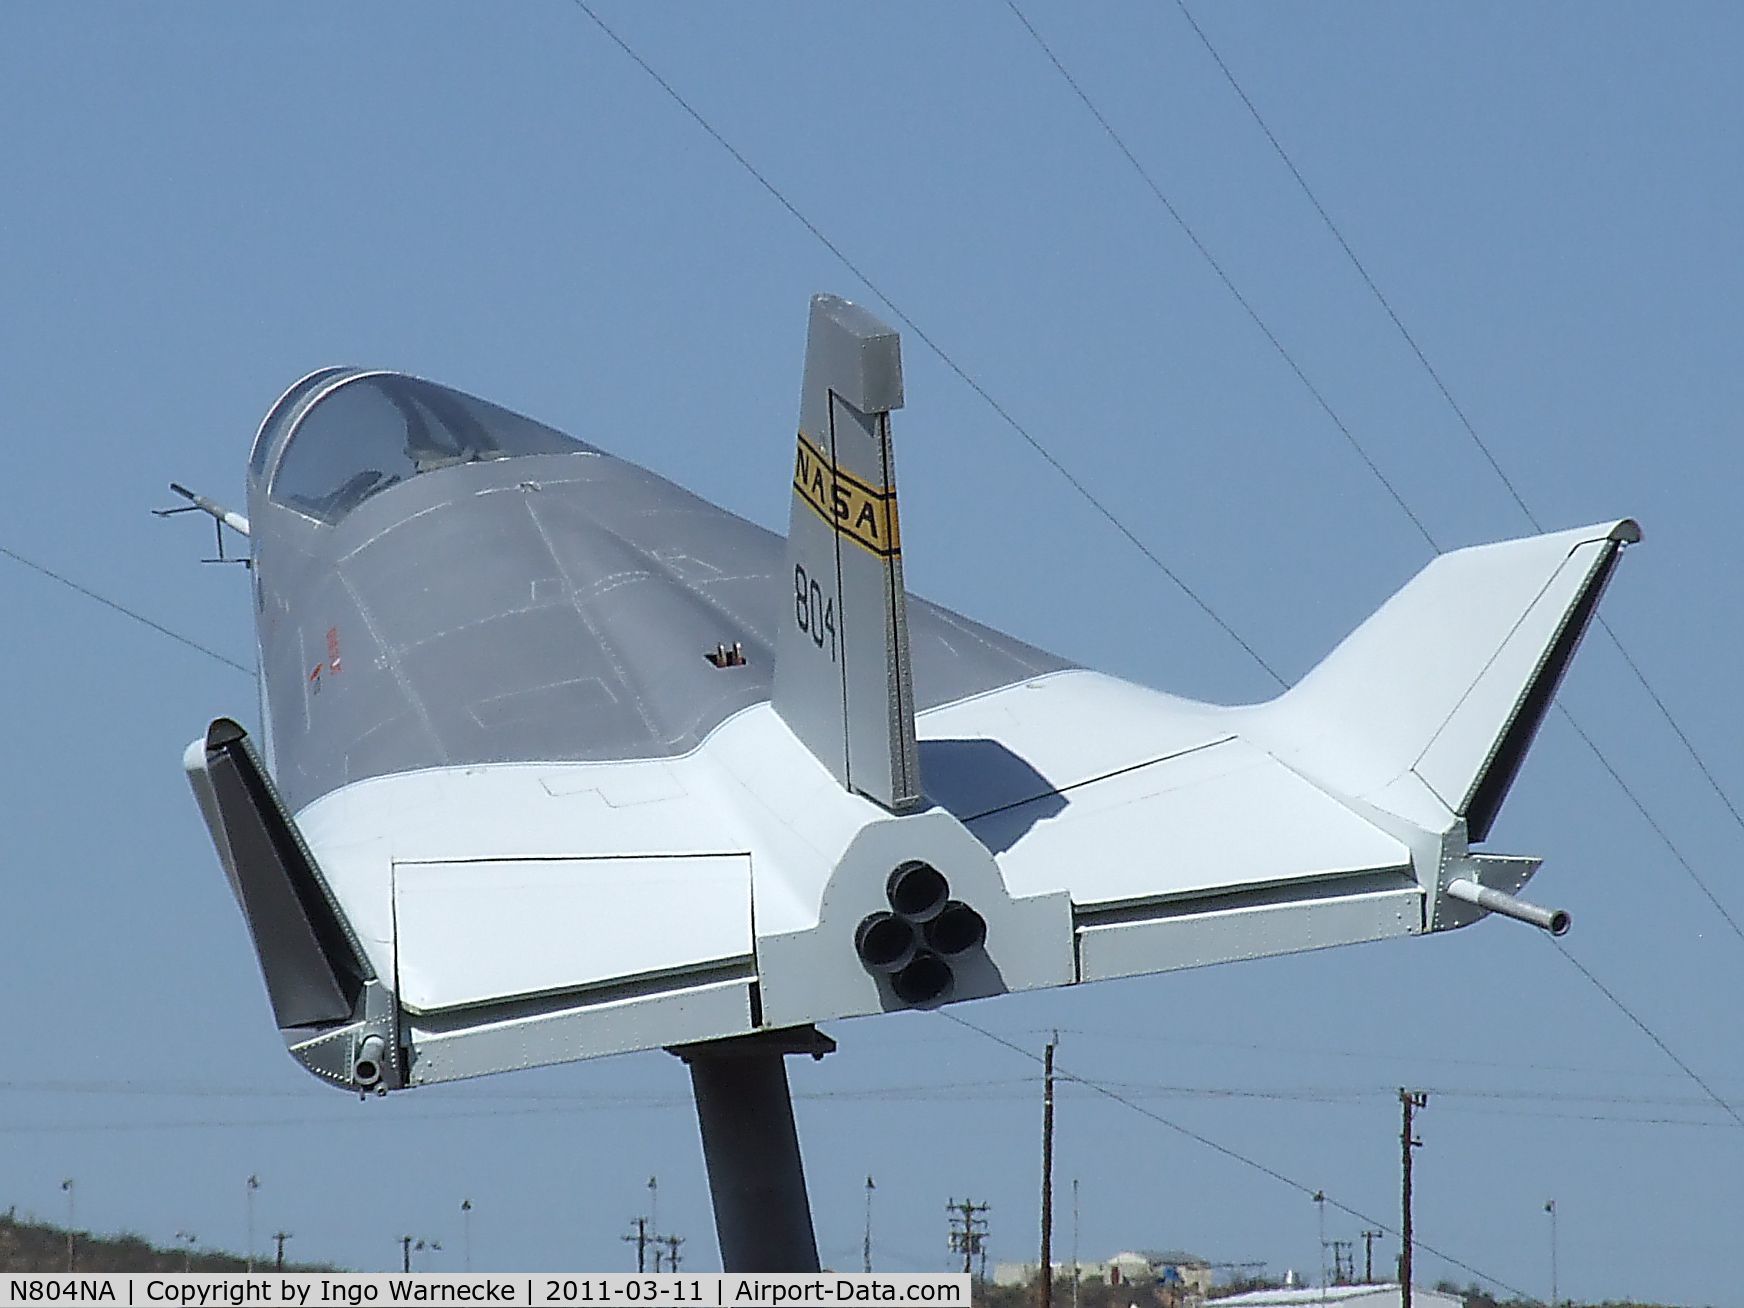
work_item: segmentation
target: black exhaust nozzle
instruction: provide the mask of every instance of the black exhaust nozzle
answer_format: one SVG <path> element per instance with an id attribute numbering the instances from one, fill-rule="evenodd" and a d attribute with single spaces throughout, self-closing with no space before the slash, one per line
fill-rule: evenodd
<path id="1" fill-rule="evenodd" d="M 949 900 L 937 915 L 924 926 L 925 942 L 930 949 L 945 957 L 954 957 L 980 946 L 986 939 L 986 924 L 984 918 L 970 906 L 960 900 Z"/>
<path id="2" fill-rule="evenodd" d="M 949 886 L 944 876 L 933 865 L 917 860 L 910 860 L 898 865 L 887 879 L 887 896 L 894 912 L 916 924 L 927 922 L 942 911 L 949 899 Z"/>
<path id="3" fill-rule="evenodd" d="M 906 1003 L 919 1005 L 941 999 L 948 994 L 954 979 L 953 971 L 946 961 L 933 952 L 922 950 L 908 964 L 891 977 L 891 983 L 896 995 Z"/>
<path id="4" fill-rule="evenodd" d="M 874 972 L 896 972 L 910 964 L 919 948 L 919 933 L 912 923 L 890 912 L 880 911 L 868 915 L 858 926 L 855 937 L 855 948 L 864 966 Z"/>

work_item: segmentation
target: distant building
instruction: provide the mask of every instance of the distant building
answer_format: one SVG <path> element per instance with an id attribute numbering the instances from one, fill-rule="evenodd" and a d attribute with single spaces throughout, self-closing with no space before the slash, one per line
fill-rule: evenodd
<path id="1" fill-rule="evenodd" d="M 1081 1282 L 1104 1281 L 1112 1285 L 1158 1286 L 1177 1292 L 1182 1299 L 1201 1299 L 1209 1292 L 1214 1279 L 1214 1269 L 1202 1258 L 1185 1251 L 1124 1251 L 1103 1262 L 1078 1262 L 1077 1277 Z M 1021 1286 L 1035 1284 L 1040 1263 L 1032 1261 L 996 1263 L 992 1282 L 998 1286 Z M 1055 1279 L 1072 1277 L 1073 1265 L 1068 1263 L 1054 1263 Z M 1443 1308 L 1447 1306 L 1425 1304 L 1423 1308 Z"/>
<path id="2" fill-rule="evenodd" d="M 1144 1251 L 1143 1256 L 1150 1265 L 1152 1279 L 1158 1284 L 1187 1296 L 1203 1297 L 1209 1293 L 1215 1278 L 1214 1270 L 1205 1259 L 1185 1251 L 1177 1250 Z"/>
<path id="3" fill-rule="evenodd" d="M 1033 1262 L 1004 1262 L 995 1264 L 992 1281 L 994 1285 L 1003 1287 L 1035 1284 L 1041 1264 Z M 1099 1262 L 1078 1262 L 1077 1267 L 1078 1280 L 1085 1282 L 1102 1280 L 1106 1275 L 1106 1265 Z M 1055 1279 L 1071 1277 L 1073 1270 L 1072 1263 L 1057 1263 L 1053 1265 Z"/>
<path id="4" fill-rule="evenodd" d="M 1106 1264 L 1107 1281 L 1112 1285 L 1129 1284 L 1149 1284 L 1154 1281 L 1155 1273 L 1147 1256 L 1135 1252 L 1128 1251 L 1115 1254 Z"/>
<path id="5" fill-rule="evenodd" d="M 1105 1264 L 1109 1284 L 1139 1284 L 1161 1286 L 1186 1297 L 1203 1297 L 1210 1289 L 1214 1280 L 1214 1270 L 1205 1259 L 1184 1251 L 1162 1251 L 1123 1252 L 1116 1255 Z"/>
<path id="6" fill-rule="evenodd" d="M 1212 1300 L 1216 1308 L 1319 1308 L 1322 1304 L 1340 1308 L 1402 1308 L 1401 1287 L 1397 1284 L 1318 1287 L 1258 1290 Z M 1414 1285 L 1412 1293 L 1413 1308 L 1465 1308 L 1463 1297 Z"/>

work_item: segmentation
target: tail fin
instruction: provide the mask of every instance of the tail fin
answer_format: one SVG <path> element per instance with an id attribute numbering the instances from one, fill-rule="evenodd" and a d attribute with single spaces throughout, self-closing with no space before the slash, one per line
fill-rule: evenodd
<path id="1" fill-rule="evenodd" d="M 1411 773 L 1454 814 L 1465 818 L 1470 841 L 1485 839 L 1625 545 L 1642 538 L 1634 521 L 1624 521 L 1453 552 L 1434 560 L 1283 697 L 1260 710 L 1277 753 L 1293 766 L 1345 794 L 1388 807 L 1384 792 Z"/>
<path id="2" fill-rule="evenodd" d="M 903 403 L 899 336 L 861 307 L 832 296 L 817 295 L 811 305 L 786 560 L 782 580 L 782 633 L 777 645 L 772 704 L 796 735 L 845 786 L 899 812 L 919 802 L 920 786 L 889 414 Z"/>

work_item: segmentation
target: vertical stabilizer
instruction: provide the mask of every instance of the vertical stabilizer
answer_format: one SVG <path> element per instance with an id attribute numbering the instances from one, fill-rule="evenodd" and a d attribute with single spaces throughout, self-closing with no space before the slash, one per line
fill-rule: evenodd
<path id="1" fill-rule="evenodd" d="M 811 303 L 782 600 L 783 619 L 774 674 L 773 705 L 797 736 L 843 784 L 895 811 L 918 803 L 920 791 L 889 412 L 903 406 L 899 335 L 867 311 L 835 296 L 817 295 Z"/>

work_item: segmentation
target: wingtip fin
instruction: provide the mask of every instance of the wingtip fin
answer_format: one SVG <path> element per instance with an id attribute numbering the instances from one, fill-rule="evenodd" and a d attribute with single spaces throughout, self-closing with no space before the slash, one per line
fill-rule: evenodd
<path id="1" fill-rule="evenodd" d="M 1263 709 L 1274 749 L 1306 773 L 1343 794 L 1386 806 L 1389 788 L 1413 772 L 1451 814 L 1464 818 L 1472 841 L 1486 838 L 1626 545 L 1642 539 L 1632 518 L 1595 526 L 1452 552 L 1431 562 L 1289 692 Z"/>

